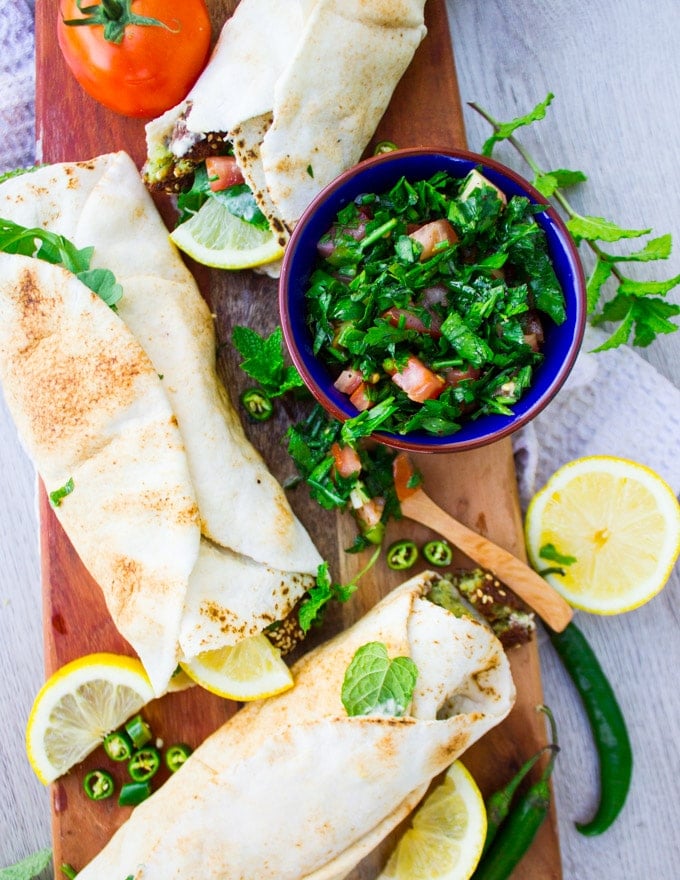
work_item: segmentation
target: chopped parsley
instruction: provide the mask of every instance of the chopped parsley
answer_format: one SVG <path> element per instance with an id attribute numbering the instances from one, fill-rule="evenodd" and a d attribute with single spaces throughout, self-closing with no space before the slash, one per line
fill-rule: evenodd
<path id="1" fill-rule="evenodd" d="M 339 212 L 335 222 L 319 243 L 320 254 L 305 296 L 314 351 L 336 376 L 349 372 L 362 378 L 360 408 L 368 412 L 390 399 L 393 411 L 381 423 L 381 430 L 402 434 L 420 431 L 436 435 L 455 432 L 463 421 L 489 413 L 508 414 L 532 382 L 534 368 L 544 359 L 540 349 L 545 322 L 562 323 L 565 319 L 564 296 L 551 264 L 543 231 L 534 219 L 538 208 L 521 196 L 503 200 L 494 187 L 475 171 L 462 182 L 441 171 L 427 180 L 411 182 L 403 178 L 387 193 L 362 195 Z M 439 237 L 430 245 L 420 237 L 433 224 Z"/>

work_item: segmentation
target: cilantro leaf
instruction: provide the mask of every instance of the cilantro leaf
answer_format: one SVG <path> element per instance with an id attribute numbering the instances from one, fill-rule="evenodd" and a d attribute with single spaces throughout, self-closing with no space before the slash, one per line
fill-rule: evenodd
<path id="1" fill-rule="evenodd" d="M 52 851 L 49 847 L 32 854 L 31 854 L 16 864 L 0 869 L 0 880 L 32 880 L 37 877 L 47 868 L 52 864 Z"/>
<path id="2" fill-rule="evenodd" d="M 369 642 L 357 650 L 346 671 L 342 687 L 341 696 L 343 705 L 350 716 L 365 715 L 384 715 L 400 717 L 406 714 L 411 703 L 418 673 L 416 665 L 410 657 L 402 656 L 390 660 L 386 646 L 381 642 Z"/>
<path id="3" fill-rule="evenodd" d="M 283 334 L 281 328 L 277 327 L 269 337 L 264 337 L 248 327 L 239 325 L 233 328 L 232 341 L 243 359 L 240 367 L 263 388 L 270 397 L 276 397 L 288 391 L 304 387 L 303 381 L 295 367 L 286 365 L 284 357 Z"/>

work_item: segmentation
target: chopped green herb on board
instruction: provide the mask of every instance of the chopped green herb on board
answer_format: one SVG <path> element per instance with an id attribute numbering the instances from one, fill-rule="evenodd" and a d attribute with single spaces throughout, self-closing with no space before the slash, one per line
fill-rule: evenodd
<path id="1" fill-rule="evenodd" d="M 69 478 L 69 480 L 60 488 L 49 493 L 50 502 L 55 507 L 59 507 L 65 497 L 72 493 L 74 489 L 74 483 L 73 478 Z"/>
<path id="2" fill-rule="evenodd" d="M 627 229 L 604 217 L 579 214 L 565 197 L 563 190 L 588 179 L 583 172 L 564 169 L 544 171 L 515 137 L 517 129 L 543 119 L 555 95 L 549 93 L 545 100 L 536 105 L 530 112 L 509 122 L 500 122 L 474 102 L 469 105 L 493 126 L 494 134 L 483 144 L 482 153 L 490 157 L 497 143 L 506 139 L 517 150 L 534 174 L 533 184 L 546 198 L 553 199 L 567 216 L 566 224 L 577 245 L 585 244 L 595 256 L 595 262 L 587 281 L 587 301 L 590 324 L 596 326 L 608 323 L 615 325 L 612 334 L 596 351 L 614 348 L 627 343 L 642 347 L 650 345 L 659 335 L 675 332 L 679 326 L 670 319 L 680 314 L 680 305 L 666 300 L 667 294 L 680 284 L 680 274 L 664 280 L 636 280 L 626 275 L 625 264 L 649 262 L 668 259 L 671 253 L 672 239 L 670 233 L 649 239 L 642 248 L 627 254 L 615 254 L 601 247 L 627 239 L 640 238 L 651 233 L 652 229 Z M 609 282 L 615 283 L 615 294 L 608 299 L 604 288 Z"/>

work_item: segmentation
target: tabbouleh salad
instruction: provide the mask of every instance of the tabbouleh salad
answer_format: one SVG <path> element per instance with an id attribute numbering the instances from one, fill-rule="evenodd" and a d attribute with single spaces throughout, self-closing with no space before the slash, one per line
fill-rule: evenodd
<path id="1" fill-rule="evenodd" d="M 519 196 L 508 198 L 476 169 L 461 181 L 442 171 L 423 181 L 399 180 L 386 194 L 365 193 L 343 208 L 317 246 L 318 259 L 305 296 L 314 351 L 336 376 L 335 385 L 360 412 L 381 404 L 392 411 L 380 429 L 403 435 L 419 430 L 434 435 L 453 434 L 464 421 L 489 413 L 508 414 L 531 383 L 534 369 L 541 361 L 546 320 L 560 325 L 565 319 L 564 297 L 549 257 L 545 235 L 533 215 L 544 209 Z"/>

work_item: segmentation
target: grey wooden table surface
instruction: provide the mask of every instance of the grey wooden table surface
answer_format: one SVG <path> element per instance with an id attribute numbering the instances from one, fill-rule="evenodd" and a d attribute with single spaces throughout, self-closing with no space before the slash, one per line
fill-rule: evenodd
<path id="1" fill-rule="evenodd" d="M 658 235 L 669 231 L 680 244 L 680 176 L 677 159 L 680 140 L 680 7 L 677 0 L 589 0 L 447 0 L 462 100 L 479 102 L 498 118 L 508 119 L 525 112 L 551 90 L 556 97 L 547 119 L 521 137 L 543 167 L 580 168 L 590 179 L 573 193 L 572 204 L 584 213 L 604 215 L 626 227 L 652 227 Z M 585 839 L 574 830 L 573 821 L 588 817 L 598 797 L 597 767 L 585 717 L 571 685 L 549 645 L 540 640 L 546 701 L 559 710 L 563 758 L 556 769 L 555 784 L 564 877 L 568 880 L 676 880 L 680 875 L 680 691 L 676 684 L 680 660 L 679 618 L 680 578 L 677 568 L 665 590 L 647 605 L 629 614 L 608 618 L 580 615 L 578 620 L 614 684 L 629 724 L 635 757 L 635 771 L 628 803 L 616 824 L 600 838 Z M 4 404 L 0 404 L 0 459 L 3 483 L 0 514 L 0 868 L 49 843 L 49 798 L 24 759 L 23 732 L 32 700 L 43 679 L 40 583 L 34 473 L 19 445 Z M 16 99 L 1 117 L 0 141 L 10 142 L 18 159 L 33 161 L 13 122 L 30 106 L 30 76 L 20 58 L 0 58 L 0 87 L 16 91 Z M 680 388 L 680 335 L 665 336 L 641 354 L 663 375 Z M 0 32 L 24 25 L 32 0 L 0 0 Z M 489 133 L 488 125 L 472 110 L 465 109 L 469 146 L 479 148 Z M 657 274 L 667 278 L 680 272 L 680 245 Z M 497 156 L 522 171 L 518 158 L 506 149 Z M 670 435 L 667 442 L 680 450 L 679 437 Z M 620 406 L 626 407 L 626 388 L 620 388 Z M 668 299 L 680 301 L 679 288 Z M 650 267 L 638 267 L 641 278 Z"/>

